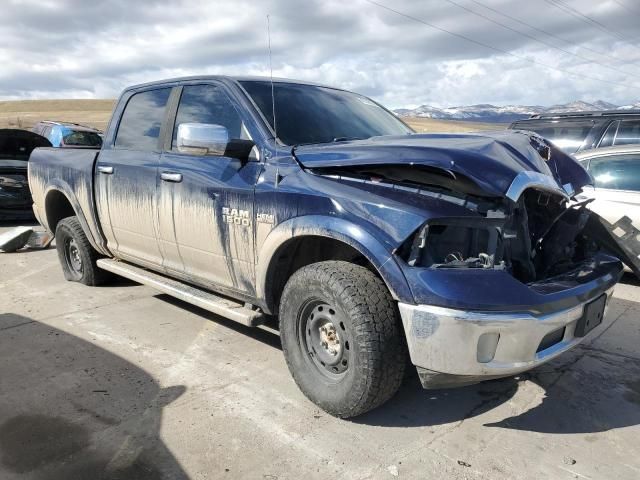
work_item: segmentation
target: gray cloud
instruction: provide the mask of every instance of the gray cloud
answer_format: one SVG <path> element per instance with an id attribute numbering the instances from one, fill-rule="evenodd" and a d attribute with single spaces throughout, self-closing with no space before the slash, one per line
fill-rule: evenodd
<path id="1" fill-rule="evenodd" d="M 452 0 L 463 6 L 527 34 L 529 38 L 493 23 L 445 1 L 378 0 L 393 9 L 509 53 L 502 53 L 456 37 L 361 0 L 272 0 L 264 1 L 156 0 L 87 2 L 82 0 L 11 0 L 3 6 L 0 22 L 0 98 L 113 97 L 128 84 L 173 76 L 205 73 L 268 74 L 266 15 L 270 14 L 271 22 L 274 75 L 307 79 L 360 91 L 392 107 L 413 106 L 425 103 L 443 106 L 473 103 L 494 103 L 553 104 L 579 98 L 587 100 L 602 99 L 621 104 L 640 100 L 640 41 L 637 28 L 640 12 L 632 0 L 561 0 L 564 4 L 598 21 L 598 26 L 552 5 L 555 0 L 477 0 Z M 568 42 L 538 32 L 481 7 L 481 3 L 553 34 Z M 547 46 L 529 37 L 536 38 L 585 58 L 578 58 Z M 552 65 L 557 71 L 538 64 Z"/>

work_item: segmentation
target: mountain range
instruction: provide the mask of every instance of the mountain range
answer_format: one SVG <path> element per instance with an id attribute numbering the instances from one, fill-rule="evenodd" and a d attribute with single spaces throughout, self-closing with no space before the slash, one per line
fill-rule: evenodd
<path id="1" fill-rule="evenodd" d="M 443 108 L 434 107 L 429 105 L 423 105 L 414 109 L 397 109 L 393 111 L 400 117 L 417 117 L 453 120 L 470 120 L 484 122 L 506 123 L 526 118 L 533 114 L 548 113 L 566 113 L 584 111 L 623 110 L 640 109 L 640 102 L 621 106 L 599 100 L 594 102 L 576 101 L 564 104 L 559 104 L 546 107 L 537 105 L 531 106 L 518 105 L 496 106 L 489 104 L 481 104 Z"/>

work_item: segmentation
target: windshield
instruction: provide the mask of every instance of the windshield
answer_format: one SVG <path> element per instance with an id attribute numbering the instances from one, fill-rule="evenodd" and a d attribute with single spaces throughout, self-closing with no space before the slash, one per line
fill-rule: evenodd
<path id="1" fill-rule="evenodd" d="M 403 135 L 412 133 L 411 129 L 398 120 L 394 115 L 366 97 L 337 89 L 302 84 L 275 82 L 274 91 L 276 110 L 277 136 L 285 144 L 294 145 L 330 142 L 355 139 L 364 139 L 381 135 Z M 240 81 L 241 85 L 247 92 L 261 111 L 265 118 L 273 129 L 273 109 L 271 83 L 267 81 Z"/>

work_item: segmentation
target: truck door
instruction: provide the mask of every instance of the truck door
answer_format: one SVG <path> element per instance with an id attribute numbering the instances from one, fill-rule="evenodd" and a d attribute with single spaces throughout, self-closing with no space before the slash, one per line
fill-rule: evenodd
<path id="1" fill-rule="evenodd" d="M 228 130 L 230 139 L 249 139 L 249 135 L 237 110 L 222 86 L 215 84 L 182 86 L 171 139 L 168 134 L 159 168 L 160 242 L 167 255 L 166 266 L 173 271 L 180 265 L 182 275 L 198 283 L 253 293 L 255 272 L 254 245 L 254 189 L 262 165 L 257 162 L 245 162 L 225 156 L 186 154 L 177 151 L 176 142 L 178 126 L 182 123 L 214 124 L 223 126 Z M 168 222 L 172 222 L 173 230 L 166 227 Z"/>
<path id="2" fill-rule="evenodd" d="M 161 136 L 167 103 L 171 92 L 171 88 L 161 88 L 135 93 L 128 99 L 120 120 L 114 139 L 108 139 L 98 158 L 96 169 L 97 210 L 109 250 L 117 256 L 154 267 L 161 266 L 163 261 L 157 238 L 158 213 L 157 208 L 157 175 L 161 149 Z"/>

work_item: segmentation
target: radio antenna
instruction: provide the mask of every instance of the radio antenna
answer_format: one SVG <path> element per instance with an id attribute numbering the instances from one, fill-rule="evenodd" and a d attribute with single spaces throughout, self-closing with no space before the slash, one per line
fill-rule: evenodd
<path id="1" fill-rule="evenodd" d="M 275 96 L 273 77 L 272 56 L 271 44 L 270 27 L 270 15 L 266 14 L 267 22 L 268 46 L 269 59 L 270 75 L 272 106 L 274 137 L 275 152 L 274 154 L 276 158 L 276 187 L 278 186 L 280 177 L 279 174 L 278 142 L 276 117 Z"/>

